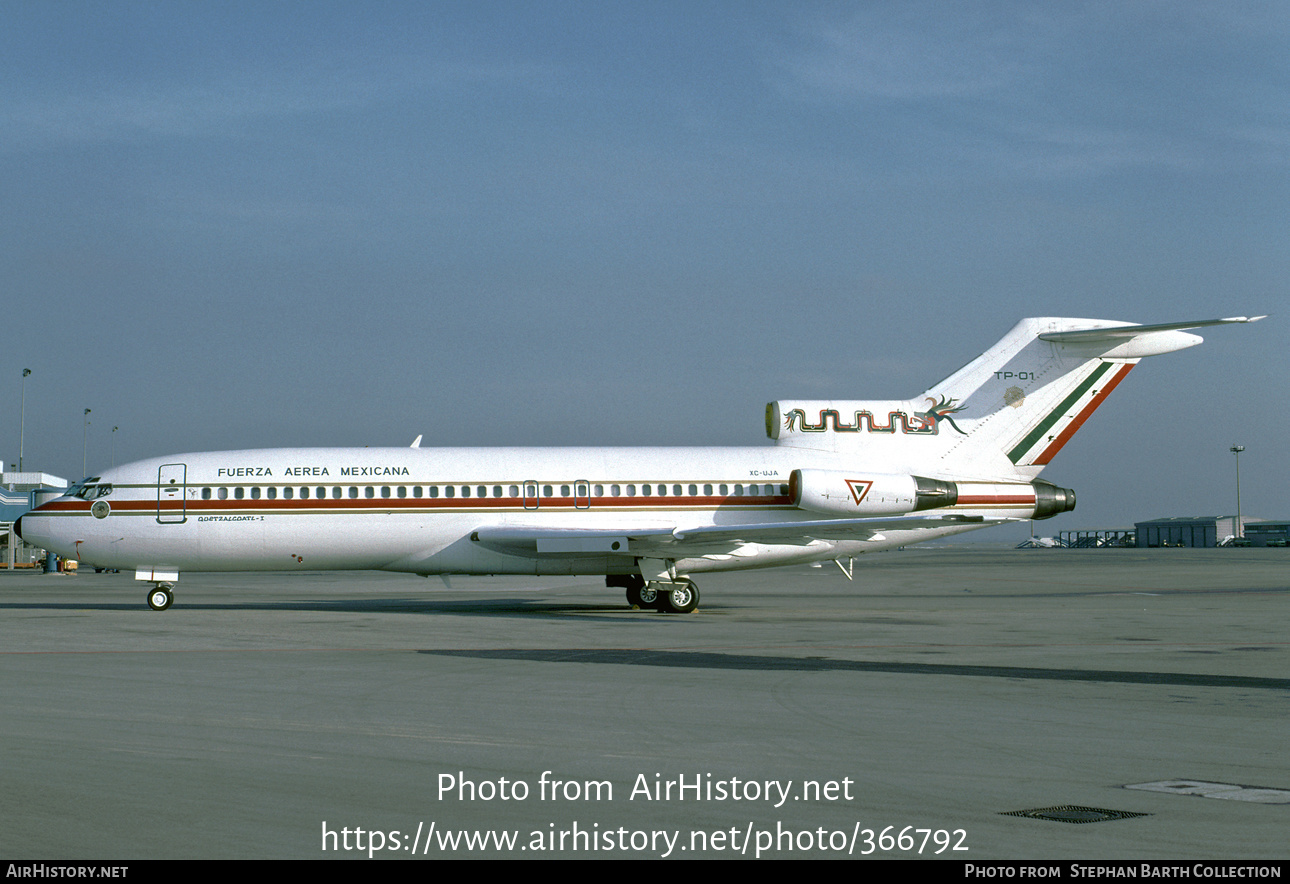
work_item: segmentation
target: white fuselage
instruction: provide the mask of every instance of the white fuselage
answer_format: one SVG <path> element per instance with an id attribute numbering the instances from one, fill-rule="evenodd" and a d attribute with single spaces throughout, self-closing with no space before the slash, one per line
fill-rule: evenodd
<path id="1" fill-rule="evenodd" d="M 472 533 L 489 527 L 624 532 L 819 520 L 820 515 L 796 507 L 788 489 L 793 470 L 844 470 L 857 477 L 868 475 L 861 465 L 835 453 L 776 447 L 746 448 L 667 448 L 283 449 L 196 453 L 148 460 L 110 470 L 92 481 L 91 493 L 59 498 L 23 516 L 21 534 L 29 542 L 98 567 L 180 571 L 378 569 L 428 574 L 626 574 L 638 570 L 632 556 L 608 554 L 545 556 L 495 548 L 472 540 Z M 981 522 L 871 534 L 862 539 L 727 543 L 722 549 L 674 560 L 678 571 L 695 572 L 748 568 L 849 556 L 982 527 Z M 1014 486 L 1013 493 L 978 496 L 949 509 L 965 516 L 1027 518 L 1036 504 L 1028 486 Z"/>

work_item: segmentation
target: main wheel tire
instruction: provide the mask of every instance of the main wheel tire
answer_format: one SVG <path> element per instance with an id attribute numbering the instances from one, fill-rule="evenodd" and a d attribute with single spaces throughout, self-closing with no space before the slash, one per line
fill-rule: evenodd
<path id="1" fill-rule="evenodd" d="M 695 584 L 689 580 L 676 585 L 662 596 L 662 605 L 661 610 L 667 613 L 691 613 L 698 608 L 699 600 L 699 593 Z"/>
<path id="2" fill-rule="evenodd" d="M 157 611 L 163 611 L 170 607 L 173 602 L 173 594 L 167 589 L 163 587 L 157 587 L 149 592 L 147 596 L 147 602 L 150 608 Z"/>

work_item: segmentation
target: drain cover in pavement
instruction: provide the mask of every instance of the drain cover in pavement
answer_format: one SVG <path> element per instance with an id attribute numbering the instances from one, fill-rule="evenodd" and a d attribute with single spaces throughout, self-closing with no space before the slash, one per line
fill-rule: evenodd
<path id="1" fill-rule="evenodd" d="M 1076 824 L 1125 819 L 1149 815 L 1144 813 L 1095 808 L 1075 805 L 1060 805 L 1052 807 L 1006 812 L 1002 814 Z"/>

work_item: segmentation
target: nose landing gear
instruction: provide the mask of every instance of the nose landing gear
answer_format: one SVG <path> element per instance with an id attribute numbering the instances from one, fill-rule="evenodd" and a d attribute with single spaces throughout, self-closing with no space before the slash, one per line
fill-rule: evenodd
<path id="1" fill-rule="evenodd" d="M 163 611 L 169 608 L 173 602 L 173 591 L 174 584 L 170 583 L 158 582 L 155 587 L 147 593 L 147 604 L 152 610 Z"/>

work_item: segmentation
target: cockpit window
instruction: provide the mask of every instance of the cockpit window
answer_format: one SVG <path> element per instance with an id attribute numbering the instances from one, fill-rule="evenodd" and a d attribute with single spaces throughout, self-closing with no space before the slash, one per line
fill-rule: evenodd
<path id="1" fill-rule="evenodd" d="M 68 490 L 67 495 L 88 501 L 94 500 L 112 494 L 113 486 L 109 483 L 100 483 L 97 477 L 79 483 Z"/>

